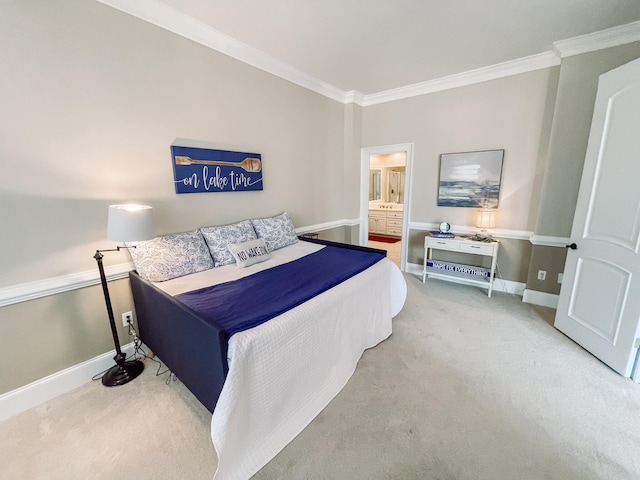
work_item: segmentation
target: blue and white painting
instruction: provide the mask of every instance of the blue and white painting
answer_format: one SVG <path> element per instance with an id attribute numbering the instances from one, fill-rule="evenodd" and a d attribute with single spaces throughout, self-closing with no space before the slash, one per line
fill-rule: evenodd
<path id="1" fill-rule="evenodd" d="M 438 198 L 438 206 L 494 208 L 498 207 L 501 178 L 501 174 L 504 150 L 485 151 L 441 154 L 440 167 L 440 176 Z"/>
<path id="2" fill-rule="evenodd" d="M 260 154 L 178 146 L 171 146 L 173 165 L 175 190 L 177 194 L 205 192 L 225 192 L 263 190 L 262 171 L 262 160 Z"/>

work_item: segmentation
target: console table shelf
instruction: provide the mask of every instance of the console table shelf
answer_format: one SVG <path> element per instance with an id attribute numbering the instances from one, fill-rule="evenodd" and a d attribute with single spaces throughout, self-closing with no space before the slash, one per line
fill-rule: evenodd
<path id="1" fill-rule="evenodd" d="M 462 237 L 446 238 L 439 238 L 426 236 L 424 244 L 425 252 L 423 266 L 423 276 L 422 281 L 425 282 L 427 277 L 454 281 L 476 285 L 488 289 L 488 297 L 491 297 L 497 261 L 499 242 L 495 241 L 487 242 L 482 242 L 476 241 Z M 429 267 L 427 263 L 433 260 L 433 250 L 442 250 L 491 257 L 491 266 L 488 278 L 453 270 L 444 270 L 440 268 Z M 455 265 L 458 267 L 464 267 L 458 270 L 464 270 L 466 266 L 471 270 L 478 267 L 471 265 Z"/>

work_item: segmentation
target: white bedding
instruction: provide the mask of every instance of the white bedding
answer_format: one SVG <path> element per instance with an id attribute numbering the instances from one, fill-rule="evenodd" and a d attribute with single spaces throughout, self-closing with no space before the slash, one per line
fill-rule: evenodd
<path id="1" fill-rule="evenodd" d="M 261 263 L 255 264 L 246 268 L 239 268 L 234 264 L 227 265 L 206 270 L 196 273 L 161 282 L 154 283 L 154 285 L 173 296 L 186 292 L 213 285 L 238 279 L 278 265 L 292 261 L 319 250 L 325 246 L 309 242 L 300 241 L 289 246 L 271 252 L 271 258 Z"/>
<path id="2" fill-rule="evenodd" d="M 391 319 L 402 309 L 406 295 L 406 283 L 400 271 L 394 263 L 385 258 L 368 269 L 297 307 L 261 325 L 233 335 L 229 342 L 228 358 L 229 372 L 212 416 L 211 436 L 218 458 L 218 466 L 214 479 L 219 480 L 248 479 L 267 463 L 310 423 L 344 386 L 353 373 L 364 350 L 378 344 L 392 333 Z M 231 279 L 227 276 L 213 278 L 223 274 L 222 270 L 237 278 L 292 260 L 323 247 L 309 242 L 300 242 L 273 252 L 271 260 L 242 269 L 231 265 L 191 275 L 189 280 L 163 282 L 162 288 L 174 294 Z"/>

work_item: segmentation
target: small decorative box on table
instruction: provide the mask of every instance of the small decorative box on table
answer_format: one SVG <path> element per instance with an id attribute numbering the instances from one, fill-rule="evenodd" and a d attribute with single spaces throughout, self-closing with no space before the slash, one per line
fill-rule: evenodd
<path id="1" fill-rule="evenodd" d="M 425 250 L 422 281 L 425 282 L 427 277 L 442 279 L 481 286 L 488 289 L 488 296 L 491 297 L 495 273 L 499 245 L 499 241 L 482 242 L 456 236 L 452 238 L 439 238 L 426 235 L 424 245 Z M 433 259 L 433 250 L 443 250 L 491 257 L 491 267 L 487 268 L 442 261 Z"/>

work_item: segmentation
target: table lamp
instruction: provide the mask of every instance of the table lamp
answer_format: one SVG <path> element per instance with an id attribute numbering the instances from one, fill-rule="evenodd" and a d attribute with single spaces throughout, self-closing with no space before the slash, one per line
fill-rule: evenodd
<path id="1" fill-rule="evenodd" d="M 154 237 L 152 217 L 152 207 L 140 205 L 129 204 L 125 205 L 110 205 L 108 214 L 107 239 L 122 242 L 134 242 L 148 240 Z M 117 364 L 106 371 L 102 378 L 103 386 L 116 386 L 126 384 L 141 374 L 145 365 L 139 360 L 126 361 L 126 355 L 122 353 L 118 336 L 106 278 L 102 261 L 103 257 L 102 252 L 113 251 L 118 251 L 123 248 L 135 248 L 135 246 L 119 246 L 115 249 L 97 250 L 94 258 L 97 262 L 107 310 L 116 352 L 114 359 Z"/>
<path id="2" fill-rule="evenodd" d="M 495 228 L 495 209 L 484 208 L 477 211 L 476 225 L 480 230 L 479 234 L 485 236 L 491 237 L 487 229 Z"/>

